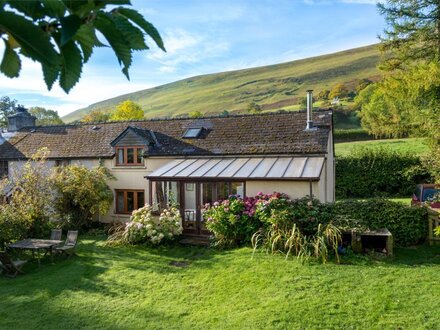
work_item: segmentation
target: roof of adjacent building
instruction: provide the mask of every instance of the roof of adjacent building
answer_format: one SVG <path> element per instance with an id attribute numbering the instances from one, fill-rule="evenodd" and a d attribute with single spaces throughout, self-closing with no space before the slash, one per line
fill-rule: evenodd
<path id="1" fill-rule="evenodd" d="M 327 152 L 328 141 L 332 126 L 331 110 L 321 110 L 313 113 L 313 120 L 318 129 L 314 131 L 305 131 L 306 119 L 306 112 L 291 112 L 269 113 L 254 115 L 233 115 L 226 117 L 208 117 L 196 119 L 170 119 L 100 123 L 45 126 L 22 129 L 0 145 L 0 159 L 23 159 L 31 157 L 39 148 L 46 147 L 50 150 L 50 158 L 110 158 L 114 156 L 114 149 L 111 144 L 130 126 L 139 136 L 150 137 L 154 143 L 148 143 L 147 156 L 187 156 L 242 155 L 309 154 L 323 154 Z M 181 137 L 188 128 L 203 128 L 202 134 L 197 138 L 189 139 Z"/>

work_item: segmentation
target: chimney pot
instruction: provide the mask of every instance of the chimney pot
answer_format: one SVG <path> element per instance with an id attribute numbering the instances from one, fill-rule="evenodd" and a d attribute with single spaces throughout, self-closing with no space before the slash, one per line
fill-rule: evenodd
<path id="1" fill-rule="evenodd" d="M 15 110 L 15 114 L 8 116 L 8 131 L 10 132 L 14 132 L 20 130 L 21 128 L 28 127 L 35 127 L 36 119 L 36 117 L 35 117 L 30 114 L 29 113 L 27 109 L 22 106 L 18 106 Z"/>

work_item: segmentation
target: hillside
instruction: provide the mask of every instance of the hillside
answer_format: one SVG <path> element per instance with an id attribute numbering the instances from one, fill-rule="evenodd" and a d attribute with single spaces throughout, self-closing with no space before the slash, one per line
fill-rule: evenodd
<path id="1" fill-rule="evenodd" d="M 132 100 L 140 104 L 144 110 L 146 118 L 174 116 L 197 110 L 207 114 L 212 113 L 218 113 L 227 110 L 231 112 L 245 110 L 250 102 L 257 102 L 264 110 L 287 109 L 298 109 L 296 105 L 298 97 L 305 96 L 306 89 L 312 89 L 317 93 L 323 89 L 329 89 L 337 83 L 341 82 L 354 86 L 358 80 L 364 78 L 376 79 L 380 76 L 376 66 L 380 56 L 376 45 L 352 49 L 332 54 L 315 57 L 279 64 L 227 72 L 198 76 L 160 86 L 123 95 L 96 103 L 67 115 L 63 117 L 64 121 L 69 122 L 80 119 L 88 112 L 95 109 L 110 111 L 119 103 L 128 99 Z"/>

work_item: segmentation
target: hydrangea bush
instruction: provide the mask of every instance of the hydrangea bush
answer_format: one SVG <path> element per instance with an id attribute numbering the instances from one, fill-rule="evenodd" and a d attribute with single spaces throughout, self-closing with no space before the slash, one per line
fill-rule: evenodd
<path id="1" fill-rule="evenodd" d="M 214 244 L 221 247 L 239 245 L 249 243 L 252 236 L 262 225 L 261 219 L 257 216 L 257 212 L 262 204 L 266 204 L 275 199 L 288 196 L 279 193 L 269 194 L 264 194 L 260 192 L 254 197 L 248 197 L 242 198 L 238 195 L 232 195 L 226 200 L 215 202 L 211 205 L 206 203 L 203 213 L 207 229 L 213 233 L 215 240 Z"/>
<path id="2" fill-rule="evenodd" d="M 125 225 L 123 236 L 123 240 L 132 244 L 149 242 L 154 245 L 171 240 L 182 233 L 181 217 L 178 209 L 173 207 L 169 209 L 165 209 L 160 215 L 159 219 L 153 217 L 152 212 L 152 206 L 147 204 L 143 207 L 132 212 L 132 215 L 129 222 Z"/>

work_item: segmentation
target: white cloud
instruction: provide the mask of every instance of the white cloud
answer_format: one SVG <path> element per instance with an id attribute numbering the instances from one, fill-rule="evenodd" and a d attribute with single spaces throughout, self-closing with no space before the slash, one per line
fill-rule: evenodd
<path id="1" fill-rule="evenodd" d="M 161 72 L 166 73 L 171 73 L 175 72 L 176 68 L 171 66 L 162 66 L 158 69 L 160 73 Z"/>
<path id="2" fill-rule="evenodd" d="M 178 29 L 170 31 L 166 31 L 163 38 L 167 52 L 165 53 L 158 49 L 153 50 L 147 54 L 147 57 L 152 60 L 159 62 L 163 66 L 158 70 L 161 72 L 173 72 L 177 70 L 179 65 L 186 64 L 197 63 L 209 58 L 216 57 L 228 51 L 230 46 L 227 42 L 219 40 L 210 40 L 212 39 L 199 34 L 190 33 L 182 29 Z"/>

